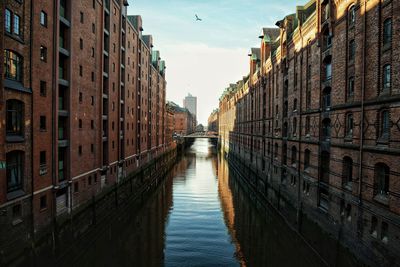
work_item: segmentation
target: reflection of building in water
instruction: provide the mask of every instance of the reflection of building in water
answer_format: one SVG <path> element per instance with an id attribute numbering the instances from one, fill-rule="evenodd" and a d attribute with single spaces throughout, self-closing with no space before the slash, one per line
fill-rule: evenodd
<path id="1" fill-rule="evenodd" d="M 245 260 L 241 250 L 241 246 L 236 237 L 236 231 L 234 223 L 235 223 L 235 210 L 233 204 L 233 200 L 232 193 L 229 187 L 229 172 L 227 163 L 221 156 L 221 161 L 219 165 L 217 162 L 218 170 L 218 190 L 221 204 L 224 216 L 225 223 L 227 227 L 233 243 L 235 246 L 235 256 L 242 266 L 246 266 Z"/>
<path id="2" fill-rule="evenodd" d="M 172 204 L 172 178 L 170 175 L 166 181 L 149 200 L 146 205 L 141 208 L 138 213 L 137 208 L 129 208 L 125 212 L 132 215 L 131 218 L 115 223 L 110 230 L 105 232 L 88 250 L 85 256 L 79 259 L 80 263 L 84 266 L 162 266 L 164 261 L 165 230 L 167 218 Z"/>

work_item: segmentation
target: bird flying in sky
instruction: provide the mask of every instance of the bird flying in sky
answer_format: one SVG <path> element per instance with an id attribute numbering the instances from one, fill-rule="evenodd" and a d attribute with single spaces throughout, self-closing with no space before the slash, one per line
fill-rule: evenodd
<path id="1" fill-rule="evenodd" d="M 195 16 L 196 17 L 196 21 L 202 21 L 202 19 L 198 17 L 197 13 Z"/>

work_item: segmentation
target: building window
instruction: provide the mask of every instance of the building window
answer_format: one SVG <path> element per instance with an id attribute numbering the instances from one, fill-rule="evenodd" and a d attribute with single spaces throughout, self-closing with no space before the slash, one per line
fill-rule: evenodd
<path id="1" fill-rule="evenodd" d="M 46 47 L 42 45 L 40 48 L 40 60 L 46 62 L 47 62 L 47 49 Z"/>
<path id="2" fill-rule="evenodd" d="M 95 34 L 95 25 L 96 24 L 92 23 L 92 33 Z"/>
<path id="3" fill-rule="evenodd" d="M 349 26 L 353 26 L 355 24 L 356 16 L 356 12 L 355 7 L 354 5 L 350 7 L 348 17 L 349 22 Z"/>
<path id="4" fill-rule="evenodd" d="M 390 119 L 389 112 L 388 110 L 384 110 L 380 112 L 380 118 L 379 116 L 380 121 L 379 134 L 379 139 L 383 139 L 385 140 L 389 139 L 390 131 Z"/>
<path id="5" fill-rule="evenodd" d="M 297 150 L 296 146 L 293 146 L 291 150 L 291 164 L 294 165 L 296 164 Z"/>
<path id="6" fill-rule="evenodd" d="M 41 11 L 40 18 L 40 24 L 45 27 L 47 27 L 47 13 L 43 11 Z"/>
<path id="7" fill-rule="evenodd" d="M 94 96 L 91 96 L 91 104 L 93 107 L 94 103 Z"/>
<path id="8" fill-rule="evenodd" d="M 292 129 L 293 136 L 296 136 L 297 128 L 297 118 L 295 118 L 297 117 L 293 118 L 293 122 Z"/>
<path id="9" fill-rule="evenodd" d="M 322 121 L 322 134 L 323 140 L 328 141 L 330 140 L 331 134 L 331 120 L 328 118 L 327 118 Z"/>
<path id="10" fill-rule="evenodd" d="M 78 150 L 79 156 L 83 155 L 82 154 L 82 147 L 83 146 L 79 145 Z"/>
<path id="11" fill-rule="evenodd" d="M 5 28 L 6 32 L 11 33 L 11 19 L 12 15 L 10 14 L 12 14 L 10 10 L 9 9 L 5 9 Z"/>
<path id="12" fill-rule="evenodd" d="M 323 90 L 323 109 L 325 110 L 329 110 L 331 106 L 331 89 L 332 88 L 328 87 Z"/>
<path id="13" fill-rule="evenodd" d="M 23 159 L 24 153 L 21 151 L 13 151 L 6 154 L 6 164 L 7 186 L 7 191 L 8 193 L 16 191 L 24 189 L 23 188 Z"/>
<path id="14" fill-rule="evenodd" d="M 5 50 L 4 53 L 5 77 L 9 79 L 15 80 L 21 82 L 22 80 L 23 61 L 22 57 L 17 54 L 14 52 L 9 50 Z"/>
<path id="15" fill-rule="evenodd" d="M 354 96 L 355 82 L 354 77 L 350 77 L 349 79 L 348 86 L 347 96 L 348 98 L 352 98 Z"/>
<path id="16" fill-rule="evenodd" d="M 95 54 L 95 50 L 92 46 L 91 53 L 91 55 L 94 59 Z"/>
<path id="17" fill-rule="evenodd" d="M 294 99 L 293 106 L 293 112 L 296 112 L 297 110 L 297 99 Z"/>
<path id="18" fill-rule="evenodd" d="M 346 137 L 350 137 L 350 139 L 353 135 L 353 126 L 354 124 L 353 115 L 352 113 L 348 113 L 346 116 Z"/>
<path id="19" fill-rule="evenodd" d="M 307 115 L 306 120 L 305 131 L 306 135 L 310 135 L 310 117 L 308 116 Z"/>
<path id="20" fill-rule="evenodd" d="M 80 22 L 83 23 L 84 23 L 84 13 L 82 12 L 80 12 Z"/>
<path id="21" fill-rule="evenodd" d="M 81 92 L 79 92 L 79 103 L 82 103 L 83 99 L 83 93 Z"/>
<path id="22" fill-rule="evenodd" d="M 347 156 L 343 158 L 343 162 L 342 177 L 342 182 L 343 186 L 348 187 L 346 188 L 351 188 L 352 183 L 353 179 L 353 161 L 349 156 L 348 158 Z"/>
<path id="23" fill-rule="evenodd" d="M 79 67 L 79 74 L 82 78 L 83 74 L 83 68 L 81 64 Z"/>
<path id="24" fill-rule="evenodd" d="M 40 164 L 41 168 L 42 166 L 46 166 L 46 151 L 40 151 Z"/>
<path id="25" fill-rule="evenodd" d="M 95 79 L 95 75 L 94 72 L 91 72 L 91 80 L 93 83 Z"/>
<path id="26" fill-rule="evenodd" d="M 18 15 L 14 14 L 14 18 L 13 33 L 16 35 L 20 35 L 20 17 Z"/>
<path id="27" fill-rule="evenodd" d="M 356 48 L 354 39 L 353 41 L 352 39 L 349 43 L 349 61 L 352 62 L 354 61 L 355 57 L 355 50 Z"/>
<path id="28" fill-rule="evenodd" d="M 94 153 L 94 144 L 91 144 L 91 153 Z"/>
<path id="29" fill-rule="evenodd" d="M 75 182 L 74 185 L 74 193 L 78 193 L 79 191 L 79 182 Z"/>
<path id="30" fill-rule="evenodd" d="M 47 83 L 44 81 L 40 81 L 40 95 L 42 96 L 46 96 L 47 92 Z"/>
<path id="31" fill-rule="evenodd" d="M 83 50 L 83 40 L 84 39 L 80 38 L 80 49 Z"/>
<path id="32" fill-rule="evenodd" d="M 388 241 L 388 231 L 389 227 L 387 223 L 386 222 L 382 222 L 381 227 L 381 238 L 382 242 L 387 243 Z"/>
<path id="33" fill-rule="evenodd" d="M 46 129 L 46 117 L 44 116 L 40 116 L 40 129 L 41 131 L 45 131 Z"/>
<path id="34" fill-rule="evenodd" d="M 6 132 L 7 136 L 23 136 L 23 128 L 24 106 L 23 102 L 22 102 L 18 100 L 7 100 L 6 105 L 7 109 L 6 124 Z"/>
<path id="35" fill-rule="evenodd" d="M 79 129 L 82 129 L 82 121 L 83 120 L 79 119 Z"/>
<path id="36" fill-rule="evenodd" d="M 372 216 L 371 221 L 371 225 L 370 232 L 371 236 L 374 236 L 372 237 L 377 238 L 377 231 L 378 221 L 376 217 L 374 216 Z"/>
<path id="37" fill-rule="evenodd" d="M 384 21 L 383 28 L 383 45 L 386 46 L 391 44 L 392 40 L 392 20 L 389 18 Z"/>
<path id="38" fill-rule="evenodd" d="M 388 64 L 383 67 L 383 91 L 385 92 L 389 92 L 391 88 L 391 66 L 392 65 Z"/>
<path id="39" fill-rule="evenodd" d="M 91 120 L 91 129 L 94 129 L 94 120 Z"/>
<path id="40" fill-rule="evenodd" d="M 310 150 L 306 149 L 304 155 L 304 170 L 305 170 L 309 169 L 310 165 L 310 158 L 311 154 Z"/>
<path id="41" fill-rule="evenodd" d="M 374 184 L 374 195 L 380 197 L 387 198 L 389 193 L 389 181 L 390 169 L 386 164 L 382 163 L 377 163 L 374 168 L 374 175 L 375 179 Z"/>
<path id="42" fill-rule="evenodd" d="M 276 160 L 278 157 L 278 145 L 279 144 L 275 143 L 274 156 Z"/>
<path id="43" fill-rule="evenodd" d="M 43 210 L 47 208 L 47 197 L 48 196 L 44 195 L 40 197 L 40 210 Z"/>

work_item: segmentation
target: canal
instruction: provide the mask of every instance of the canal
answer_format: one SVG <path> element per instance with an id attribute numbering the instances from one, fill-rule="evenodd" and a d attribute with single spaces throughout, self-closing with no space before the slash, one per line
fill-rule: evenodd
<path id="1" fill-rule="evenodd" d="M 131 210 L 127 209 L 122 217 L 114 218 L 116 222 L 100 235 L 74 260 L 80 266 L 324 266 L 323 261 L 273 212 L 260 212 L 238 182 L 230 176 L 226 160 L 216 153 L 216 148 L 206 139 L 197 139 L 176 164 L 169 175 L 149 199 L 143 204 L 138 212 L 136 208 Z"/>

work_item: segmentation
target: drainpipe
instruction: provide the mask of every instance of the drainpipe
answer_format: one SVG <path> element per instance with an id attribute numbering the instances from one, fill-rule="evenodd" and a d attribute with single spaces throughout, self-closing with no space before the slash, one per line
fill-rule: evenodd
<path id="1" fill-rule="evenodd" d="M 33 157 L 33 148 L 34 144 L 33 133 L 33 123 L 32 123 L 31 124 L 31 177 L 31 241 L 32 251 L 34 247 L 34 235 L 35 231 L 34 222 L 34 204 L 33 206 L 34 200 L 34 178 L 33 180 L 34 175 L 34 171 L 33 166 L 34 168 L 33 159 L 36 157 Z M 32 57 L 33 49 L 33 13 L 34 15 L 33 8 L 33 0 L 31 0 L 30 3 L 30 79 L 30 86 L 32 90 L 32 61 L 33 55 Z M 31 110 L 30 114 L 32 119 L 33 115 L 33 93 L 32 91 L 31 98 Z M 31 122 L 35 121 L 31 119 Z"/>
<path id="2" fill-rule="evenodd" d="M 298 202 L 297 217 L 297 221 L 298 231 L 300 232 L 301 230 L 302 208 L 301 191 L 300 186 L 301 168 L 301 164 L 302 138 L 301 128 L 302 122 L 302 117 L 303 85 L 303 60 L 304 42 L 304 38 L 302 34 L 302 30 L 301 25 L 299 29 L 301 37 L 301 42 L 302 46 L 301 47 L 300 70 L 299 77 L 300 75 L 300 90 L 299 109 L 298 111 L 300 115 L 299 118 L 299 138 L 298 145 L 299 143 L 298 156 L 298 164 L 297 168 L 298 172 L 298 181 L 297 192 Z"/>
<path id="3" fill-rule="evenodd" d="M 363 55 L 362 74 L 362 79 L 361 111 L 360 143 L 359 156 L 359 184 L 358 188 L 359 198 L 359 206 L 358 227 L 359 225 L 358 235 L 361 237 L 363 224 L 362 223 L 362 192 L 363 170 L 362 166 L 363 158 L 364 132 L 364 116 L 365 116 L 364 112 L 365 84 L 366 54 L 366 40 L 367 16 L 366 18 L 367 10 L 367 0 L 364 0 L 364 12 L 363 35 L 363 47 L 362 51 Z"/>

